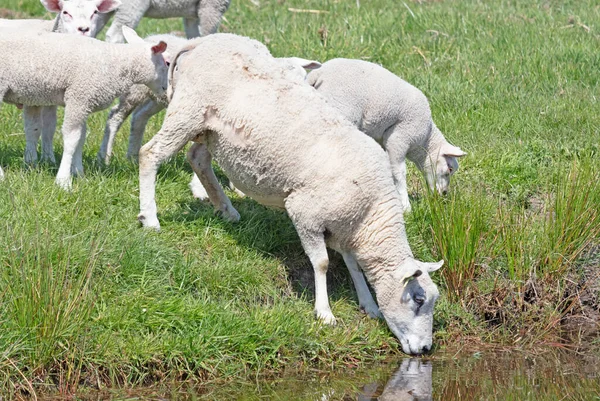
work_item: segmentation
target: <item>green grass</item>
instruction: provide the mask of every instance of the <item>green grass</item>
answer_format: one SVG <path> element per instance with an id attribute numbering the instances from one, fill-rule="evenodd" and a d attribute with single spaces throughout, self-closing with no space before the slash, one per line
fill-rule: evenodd
<path id="1" fill-rule="evenodd" d="M 265 42 L 275 56 L 296 56 L 324 61 L 336 57 L 363 58 L 381 64 L 421 89 L 429 97 L 435 122 L 450 141 L 467 151 L 447 199 L 428 194 L 412 164 L 408 169 L 413 211 L 407 218 L 408 238 L 416 255 L 423 260 L 446 259 L 446 266 L 435 276 L 443 295 L 435 311 L 435 346 L 453 345 L 460 337 L 498 344 L 535 343 L 560 339 L 562 317 L 573 312 L 583 281 L 597 266 L 587 251 L 599 243 L 600 172 L 597 163 L 600 149 L 599 80 L 600 7 L 592 0 L 552 1 L 362 1 L 358 9 L 355 0 L 327 1 L 262 1 L 259 8 L 247 0 L 234 0 L 220 30 L 249 36 Z M 246 377 L 296 367 L 355 365 L 399 354 L 397 342 L 384 324 L 364 317 L 358 310 L 355 294 L 340 257 L 332 255 L 330 299 L 340 325 L 323 328 L 312 316 L 312 271 L 287 216 L 229 193 L 243 220 L 237 224 L 226 223 L 213 213 L 211 205 L 194 200 L 186 187 L 191 171 L 181 154 L 159 170 L 157 194 L 162 233 L 147 232 L 138 228 L 137 167 L 125 161 L 127 126 L 117 137 L 114 160 L 108 168 L 94 163 L 108 112 L 97 113 L 90 118 L 84 154 L 85 177 L 75 180 L 73 192 L 65 193 L 53 184 L 57 166 L 24 167 L 22 155 L 25 145 L 20 111 L 10 104 L 0 106 L 0 164 L 7 173 L 0 194 L 0 388 L 17 393 L 52 387 L 69 394 L 79 386 L 144 384 L 164 379 L 194 379 Z M 138 29 L 140 35 L 183 30 L 179 20 L 143 20 Z M 1 5 L 25 15 L 50 17 L 36 0 L 6 0 Z M 148 123 L 147 138 L 159 130 L 163 114 Z M 294 13 L 287 8 L 324 10 L 321 14 Z M 60 133 L 55 145 L 58 159 L 62 151 Z"/>

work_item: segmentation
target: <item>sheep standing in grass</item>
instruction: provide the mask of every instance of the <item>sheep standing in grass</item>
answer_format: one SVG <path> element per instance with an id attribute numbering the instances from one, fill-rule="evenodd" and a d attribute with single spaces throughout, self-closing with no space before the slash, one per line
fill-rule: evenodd
<path id="1" fill-rule="evenodd" d="M 140 212 L 138 219 L 146 227 L 160 229 L 155 201 L 156 175 L 159 165 L 180 150 L 189 140 L 194 142 L 187 154 L 190 164 L 206 189 L 214 206 L 228 220 L 237 221 L 240 217 L 218 183 L 211 165 L 212 156 L 238 188 L 260 203 L 285 209 L 292 220 L 315 273 L 315 310 L 317 317 L 330 324 L 336 322 L 328 301 L 326 282 L 328 263 L 327 245 L 342 253 L 357 290 L 360 306 L 372 317 L 383 316 L 407 353 L 416 354 L 429 351 L 432 343 L 433 308 L 439 293 L 429 274 L 444 263 L 424 263 L 414 259 L 406 237 L 400 199 L 393 185 L 389 162 L 382 148 L 346 120 L 310 86 L 289 78 L 289 74 L 262 44 L 250 39 L 230 34 L 216 34 L 197 40 L 193 48 L 184 48 L 170 65 L 169 105 L 162 128 L 140 151 Z M 379 305 L 374 302 L 361 269 L 375 291 Z"/>
<path id="2" fill-rule="evenodd" d="M 431 190 L 437 189 L 443 195 L 448 189 L 451 175 L 458 169 L 457 158 L 466 155 L 461 149 L 449 143 L 433 122 L 428 101 L 422 92 L 381 66 L 361 60 L 341 59 L 332 59 L 323 64 L 321 68 L 310 73 L 307 78 L 307 82 L 318 90 L 328 101 L 363 132 L 375 139 L 386 151 L 390 160 L 394 181 L 406 211 L 410 210 L 410 206 L 406 182 L 406 157 L 414 163 L 424 175 Z"/>
<path id="3" fill-rule="evenodd" d="M 110 12 L 117 8 L 120 4 L 120 0 L 40 0 L 48 11 L 58 13 L 54 21 L 48 20 L 30 19 L 8 20 L 0 19 L 0 30 L 5 35 L 21 35 L 23 31 L 59 32 L 94 37 L 99 31 L 99 15 Z M 26 138 L 26 146 L 24 159 L 26 163 L 31 164 L 37 162 L 38 157 L 37 150 L 37 144 L 41 134 L 42 140 L 42 159 L 55 163 L 53 148 L 53 139 L 56 128 L 56 106 L 24 106 L 23 115 Z"/>
<path id="4" fill-rule="evenodd" d="M 167 87 L 167 66 L 162 54 L 166 49 L 166 43 L 149 44 L 138 37 L 134 31 L 125 26 L 124 32 L 130 44 L 112 44 L 85 37 L 55 33 L 28 34 L 0 38 L 0 52 L 4 55 L 0 67 L 0 102 L 33 106 L 65 106 L 65 111 L 62 129 L 64 144 L 63 156 L 56 179 L 57 184 L 66 189 L 71 188 L 71 167 L 75 174 L 83 174 L 82 151 L 86 133 L 86 120 L 90 113 L 107 108 L 118 96 L 128 91 L 133 84 L 145 84 L 158 94 L 163 94 Z"/>
<path id="5" fill-rule="evenodd" d="M 115 43 L 123 43 L 122 27 L 127 26 L 135 29 L 143 17 L 156 18 L 164 18 L 183 17 L 184 27 L 187 37 L 192 38 L 215 33 L 219 27 L 222 16 L 229 7 L 230 0 L 122 0 L 122 4 L 114 13 L 114 20 L 106 35 L 106 40 Z M 102 15 L 102 27 L 108 22 L 110 15 Z"/>

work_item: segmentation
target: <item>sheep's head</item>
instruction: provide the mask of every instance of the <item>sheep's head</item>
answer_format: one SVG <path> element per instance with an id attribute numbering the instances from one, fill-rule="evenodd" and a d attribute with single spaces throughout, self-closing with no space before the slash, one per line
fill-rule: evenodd
<path id="1" fill-rule="evenodd" d="M 458 162 L 457 158 L 463 157 L 467 154 L 459 148 L 446 142 L 441 148 L 435 161 L 426 173 L 426 179 L 431 190 L 437 190 L 440 195 L 446 194 L 449 188 L 451 176 L 458 170 Z"/>
<path id="2" fill-rule="evenodd" d="M 291 79 L 303 82 L 307 75 L 308 71 L 316 69 L 321 67 L 321 63 L 317 61 L 304 59 L 296 57 L 287 57 L 285 58 L 279 58 L 275 59 L 283 66 L 285 72 L 290 74 L 287 76 Z"/>
<path id="3" fill-rule="evenodd" d="M 434 305 L 439 296 L 439 290 L 428 274 L 437 270 L 444 264 L 443 260 L 435 263 L 426 263 L 408 257 L 401 266 L 388 277 L 387 281 L 377 292 L 377 298 L 380 310 L 391 330 L 400 341 L 403 351 L 408 354 L 420 354 L 428 352 L 432 345 L 432 334 Z"/>
<path id="4" fill-rule="evenodd" d="M 135 31 L 127 26 L 123 26 L 122 31 L 126 41 L 130 44 L 139 44 L 143 45 L 149 49 L 150 56 L 154 67 L 154 73 L 151 81 L 145 83 L 156 95 L 161 96 L 165 94 L 167 90 L 168 80 L 168 63 L 164 56 L 164 54 L 167 49 L 167 44 L 163 41 L 155 42 L 151 43 L 146 41 L 139 37 Z"/>
<path id="5" fill-rule="evenodd" d="M 99 14 L 111 12 L 120 6 L 121 0 L 41 0 L 41 2 L 48 11 L 54 12 L 59 14 L 59 18 L 62 24 L 62 33 L 75 34 L 94 37 L 102 27 L 100 20 Z"/>

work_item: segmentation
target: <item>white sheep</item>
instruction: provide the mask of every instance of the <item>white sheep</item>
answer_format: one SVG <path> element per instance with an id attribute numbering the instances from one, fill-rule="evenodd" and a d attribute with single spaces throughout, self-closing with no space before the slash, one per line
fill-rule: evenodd
<path id="1" fill-rule="evenodd" d="M 0 102 L 33 106 L 65 106 L 65 111 L 62 129 L 64 145 L 63 156 L 56 179 L 57 184 L 66 189 L 71 188 L 71 166 L 75 174 L 83 174 L 82 151 L 86 133 L 86 120 L 90 113 L 107 108 L 115 98 L 126 92 L 133 84 L 145 84 L 158 94 L 163 94 L 167 87 L 167 67 L 162 54 L 166 49 L 164 41 L 153 45 L 143 41 L 133 30 L 124 26 L 124 32 L 130 44 L 112 44 L 81 36 L 56 33 L 4 35 L 0 38 L 0 53 L 4 54 L 0 68 Z"/>
<path id="2" fill-rule="evenodd" d="M 8 34 L 19 34 L 24 31 L 56 32 L 82 35 L 91 37 L 95 37 L 99 30 L 99 20 L 98 15 L 110 12 L 117 8 L 120 4 L 120 0 L 40 0 L 46 9 L 57 14 L 55 20 L 24 19 L 10 20 L 0 19 L 0 30 Z M 37 144 L 41 133 L 42 141 L 42 159 L 55 163 L 53 148 L 53 139 L 56 128 L 56 106 L 24 106 L 23 117 L 26 130 L 26 146 L 24 159 L 26 163 L 31 164 L 36 162 L 38 158 L 37 151 Z"/>
<path id="3" fill-rule="evenodd" d="M 414 259 L 406 237 L 400 199 L 393 185 L 389 162 L 382 148 L 346 120 L 310 86 L 289 78 L 289 73 L 260 42 L 230 34 L 215 34 L 197 40 L 194 47 L 182 49 L 170 66 L 168 95 L 170 102 L 162 128 L 140 151 L 140 212 L 138 219 L 146 227 L 160 229 L 155 199 L 156 175 L 159 165 L 192 141 L 187 157 L 217 210 L 227 219 L 237 222 L 239 215 L 219 185 L 211 165 L 212 156 L 236 186 L 260 203 L 285 209 L 291 218 L 315 272 L 315 313 L 326 323 L 336 322 L 328 301 L 326 282 L 328 263 L 327 245 L 342 254 L 356 287 L 360 305 L 371 317 L 383 316 L 407 353 L 426 353 L 432 345 L 433 306 L 440 293 L 428 274 L 444 263 L 424 263 Z M 362 273 L 361 268 L 376 293 L 379 306 L 374 301 Z"/>
<path id="4" fill-rule="evenodd" d="M 376 140 L 386 151 L 390 160 L 394 181 L 401 198 L 404 209 L 408 211 L 410 207 L 406 182 L 406 158 L 412 161 L 424 175 L 431 190 L 437 189 L 443 195 L 448 189 L 451 175 L 458 169 L 457 158 L 464 156 L 465 152 L 448 142 L 433 122 L 428 101 L 421 91 L 381 66 L 366 61 L 346 59 L 332 59 L 323 64 L 321 68 L 310 73 L 307 78 L 307 82 L 318 90 L 328 101 L 363 132 Z"/>
<path id="5" fill-rule="evenodd" d="M 135 29 L 143 17 L 156 18 L 164 18 L 183 17 L 185 33 L 188 38 L 203 36 L 217 32 L 222 16 L 229 7 L 230 0 L 122 0 L 122 4 L 114 13 L 114 20 L 106 34 L 106 40 L 115 43 L 123 42 L 122 27 L 127 26 Z M 102 15 L 102 27 L 108 22 L 110 15 Z"/>
<path id="6" fill-rule="evenodd" d="M 165 95 L 159 99 L 144 85 L 134 85 L 131 90 L 119 98 L 119 103 L 112 108 L 107 119 L 103 140 L 97 156 L 99 161 L 109 165 L 116 135 L 123 123 L 132 112 L 130 133 L 127 157 L 131 160 L 137 162 L 140 149 L 142 145 L 145 128 L 150 118 L 165 108 L 168 103 Z M 277 58 L 285 68 L 289 69 L 291 76 L 303 81 L 307 74 L 306 70 L 320 67 L 320 62 L 295 57 Z M 169 34 L 150 35 L 145 40 L 151 42 L 163 40 L 167 44 L 169 55 L 176 55 L 179 50 L 193 41 Z M 204 199 L 208 197 L 196 176 L 190 184 L 193 194 L 198 198 Z M 166 54 L 167 62 L 171 61 Z"/>

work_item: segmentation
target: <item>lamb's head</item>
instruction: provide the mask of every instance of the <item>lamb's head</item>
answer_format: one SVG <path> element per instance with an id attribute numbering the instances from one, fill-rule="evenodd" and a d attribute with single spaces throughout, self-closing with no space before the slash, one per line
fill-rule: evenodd
<path id="1" fill-rule="evenodd" d="M 122 29 L 125 40 L 130 44 L 140 44 L 144 46 L 148 49 L 148 55 L 152 62 L 153 68 L 150 79 L 144 83 L 157 95 L 161 96 L 166 93 L 168 84 L 168 65 L 163 54 L 167 49 L 167 45 L 164 41 L 160 41 L 157 43 L 148 42 L 138 36 L 134 30 L 124 25 Z"/>
<path id="2" fill-rule="evenodd" d="M 44 7 L 49 11 L 57 13 L 61 26 L 60 31 L 64 33 L 95 37 L 102 26 L 98 14 L 111 12 L 120 6 L 121 0 L 40 0 Z"/>
<path id="3" fill-rule="evenodd" d="M 317 61 L 311 60 L 295 57 L 286 57 L 284 58 L 278 58 L 276 59 L 282 66 L 287 75 L 290 79 L 295 80 L 302 82 L 304 81 L 307 75 L 307 70 L 313 70 L 321 67 L 321 63 Z"/>
<path id="4" fill-rule="evenodd" d="M 377 298 L 380 310 L 391 330 L 400 341 L 403 351 L 408 354 L 420 354 L 428 352 L 432 346 L 432 334 L 434 305 L 439 296 L 439 290 L 428 274 L 437 270 L 443 265 L 444 260 L 434 263 L 421 262 L 412 258 L 407 258 L 402 265 L 387 277 L 386 282 L 377 292 Z"/>
<path id="5" fill-rule="evenodd" d="M 436 154 L 430 156 L 436 159 L 431 162 L 429 167 L 426 172 L 426 180 L 431 190 L 437 190 L 440 195 L 446 194 L 449 188 L 451 176 L 458 170 L 458 162 L 457 158 L 463 157 L 467 154 L 458 147 L 454 146 L 447 142 L 444 142 Z"/>

